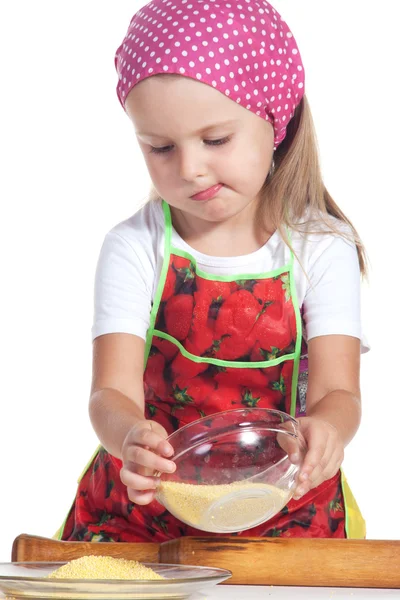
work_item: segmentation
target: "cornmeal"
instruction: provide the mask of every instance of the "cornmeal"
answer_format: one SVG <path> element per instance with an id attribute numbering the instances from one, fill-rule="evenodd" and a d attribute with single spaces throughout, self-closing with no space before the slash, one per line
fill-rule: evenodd
<path id="1" fill-rule="evenodd" d="M 106 556 L 99 556 L 89 555 L 71 561 L 57 569 L 47 576 L 48 578 L 67 579 L 113 579 L 136 580 L 155 580 L 166 579 L 151 569 L 136 561 Z"/>

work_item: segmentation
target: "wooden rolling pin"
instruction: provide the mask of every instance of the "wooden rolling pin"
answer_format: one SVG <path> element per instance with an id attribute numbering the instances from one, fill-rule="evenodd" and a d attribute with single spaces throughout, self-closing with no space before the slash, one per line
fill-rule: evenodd
<path id="1" fill-rule="evenodd" d="M 233 572 L 227 584 L 342 587 L 400 588 L 400 541 L 329 539 L 297 539 L 229 537 L 185 537 L 162 543 L 107 543 L 67 542 L 23 534 L 13 542 L 12 561 L 66 561 L 88 554 L 106 555 L 138 560 L 144 562 L 197 565 L 225 568 Z"/>

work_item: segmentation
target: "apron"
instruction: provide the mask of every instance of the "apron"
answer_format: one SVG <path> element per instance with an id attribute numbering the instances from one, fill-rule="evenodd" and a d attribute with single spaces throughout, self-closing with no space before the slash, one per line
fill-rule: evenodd
<path id="1" fill-rule="evenodd" d="M 304 416 L 308 369 L 306 347 L 302 337 L 302 316 L 298 305 L 293 269 L 294 258 L 292 251 L 287 264 L 269 273 L 228 276 L 211 275 L 200 270 L 191 254 L 171 246 L 172 223 L 169 206 L 163 201 L 165 225 L 164 263 L 152 309 L 146 343 L 144 381 L 146 418 L 159 422 L 169 434 L 192 421 L 214 413 L 235 408 L 254 407 L 277 409 L 294 417 Z M 80 477 L 75 499 L 68 515 L 56 536 L 63 540 L 141 542 L 162 542 L 184 536 L 204 535 L 204 533 L 179 521 L 155 500 L 147 506 L 136 505 L 131 502 L 119 477 L 122 462 L 100 446 Z M 291 500 L 273 519 L 234 536 L 365 538 L 365 524 L 342 471 L 298 500 Z M 206 533 L 209 537 L 221 534 Z"/>

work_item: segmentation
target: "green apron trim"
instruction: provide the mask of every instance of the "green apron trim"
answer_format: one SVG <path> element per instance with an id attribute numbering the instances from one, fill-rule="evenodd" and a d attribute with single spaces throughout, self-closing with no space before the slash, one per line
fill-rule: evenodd
<path id="1" fill-rule="evenodd" d="M 294 418 L 296 415 L 296 408 L 297 392 L 300 357 L 302 338 L 302 328 L 300 310 L 298 302 L 298 298 L 296 289 L 294 273 L 293 271 L 294 257 L 292 250 L 291 252 L 291 259 L 289 268 L 290 290 L 293 305 L 296 319 L 296 343 L 293 358 L 294 362 L 293 367 L 291 397 L 291 402 L 290 415 Z"/>
<path id="2" fill-rule="evenodd" d="M 187 352 L 179 342 L 167 334 L 154 330 L 155 323 L 167 276 L 169 267 L 171 251 L 172 222 L 170 208 L 168 204 L 163 199 L 162 206 L 165 220 L 163 264 L 150 316 L 149 326 L 146 337 L 144 364 L 145 369 L 150 351 L 153 335 L 166 339 L 178 346 L 182 354 L 195 362 L 206 362 L 217 365 L 238 368 L 246 367 L 255 368 L 274 366 L 288 360 L 294 360 L 292 383 L 291 417 L 295 415 L 297 385 L 301 340 L 300 315 L 296 290 L 293 273 L 294 256 L 292 250 L 290 263 L 282 268 L 277 269 L 267 273 L 254 275 L 217 276 L 213 276 L 196 268 L 196 273 L 206 279 L 218 281 L 233 281 L 243 279 L 262 279 L 277 276 L 285 272 L 290 272 L 290 290 L 296 316 L 296 345 L 294 353 L 270 361 L 250 363 L 241 363 L 197 357 Z M 79 477 L 78 484 L 83 478 L 101 448 L 99 445 Z M 71 510 L 70 508 L 64 521 L 53 537 L 55 539 L 62 539 L 64 528 Z M 190 259 L 196 266 L 196 260 L 189 254 L 177 248 L 173 248 L 174 254 Z"/>
<path id="3" fill-rule="evenodd" d="M 147 334 L 146 341 L 145 364 L 147 363 L 153 336 L 155 334 L 177 345 L 184 356 L 196 362 L 206 362 L 220 366 L 226 366 L 236 368 L 250 367 L 255 368 L 274 366 L 288 360 L 294 360 L 292 379 L 290 416 L 295 417 L 299 366 L 302 335 L 300 312 L 293 270 L 294 260 L 294 253 L 290 250 L 290 262 L 281 268 L 261 274 L 226 276 L 211 275 L 198 269 L 195 258 L 185 251 L 171 247 L 172 223 L 170 206 L 162 199 L 162 205 L 165 221 L 165 239 L 163 265 L 152 309 L 149 328 Z M 265 279 L 289 272 L 291 296 L 296 318 L 296 344 L 294 353 L 271 361 L 252 363 L 235 363 L 218 359 L 206 359 L 195 356 L 186 351 L 178 341 L 163 332 L 155 331 L 155 323 L 167 275 L 172 252 L 193 262 L 195 266 L 196 273 L 209 280 L 222 281 L 233 281 L 241 279 Z M 290 231 L 288 237 L 291 242 Z"/>
<path id="4" fill-rule="evenodd" d="M 78 478 L 77 482 L 79 486 L 79 484 L 91 465 L 98 454 L 102 447 L 101 445 L 98 445 L 95 451 L 87 463 L 82 472 Z M 73 503 L 67 514 L 62 524 L 55 534 L 53 535 L 53 539 L 61 540 L 65 525 L 72 508 Z"/>
<path id="5" fill-rule="evenodd" d="M 226 360 L 204 357 L 200 357 L 192 354 L 185 349 L 180 342 L 168 334 L 158 330 L 153 330 L 153 335 L 167 340 L 177 346 L 182 354 L 187 358 L 196 363 L 207 363 L 219 366 L 234 368 L 264 368 L 276 365 L 288 360 L 294 360 L 296 354 L 292 353 L 269 361 L 251 362 L 227 361 Z"/>
<path id="6" fill-rule="evenodd" d="M 172 230 L 171 217 L 169 206 L 163 201 L 163 208 L 165 220 L 165 227 L 164 260 L 159 282 L 150 317 L 150 325 L 147 333 L 144 358 L 144 368 L 145 370 L 151 346 L 152 334 L 164 286 L 168 271 L 171 242 L 171 234 Z M 78 479 L 78 485 L 85 475 L 101 448 L 100 444 L 86 465 Z M 72 505 L 63 523 L 52 538 L 62 540 L 62 537 L 66 522 L 71 511 L 73 505 Z"/>
<path id="7" fill-rule="evenodd" d="M 196 259 L 186 251 L 173 247 L 172 247 L 170 253 L 190 260 L 195 266 L 196 273 L 206 280 L 215 281 L 232 282 L 240 280 L 265 279 L 279 276 L 280 274 L 288 272 L 290 268 L 290 264 L 278 269 L 269 272 L 256 274 L 235 274 L 234 276 L 230 275 L 216 275 L 205 272 L 198 268 Z"/>
<path id="8" fill-rule="evenodd" d="M 58 540 L 62 540 L 62 537 L 64 530 L 66 522 L 71 511 L 72 505 L 70 509 L 67 514 L 61 526 L 60 527 L 52 537 L 52 539 Z"/>
<path id="9" fill-rule="evenodd" d="M 172 226 L 170 209 L 168 204 L 163 201 L 162 204 L 165 220 L 164 243 L 164 251 L 163 264 L 159 281 L 151 312 L 149 327 L 146 336 L 146 341 L 144 361 L 144 369 L 145 369 L 150 351 L 154 328 L 159 306 L 161 301 L 163 291 L 169 267 L 171 248 L 171 242 Z"/>
<path id="10" fill-rule="evenodd" d="M 81 474 L 78 479 L 78 483 L 80 483 L 80 482 L 86 473 L 92 463 L 101 449 L 102 447 L 100 443 L 89 460 Z"/>

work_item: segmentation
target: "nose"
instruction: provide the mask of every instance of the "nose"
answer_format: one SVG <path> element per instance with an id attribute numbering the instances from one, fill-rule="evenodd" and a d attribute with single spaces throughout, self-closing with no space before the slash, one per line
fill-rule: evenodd
<path id="1" fill-rule="evenodd" d="M 201 148 L 192 147 L 179 150 L 179 173 L 181 178 L 186 181 L 191 182 L 207 174 L 207 170 L 205 158 Z"/>

